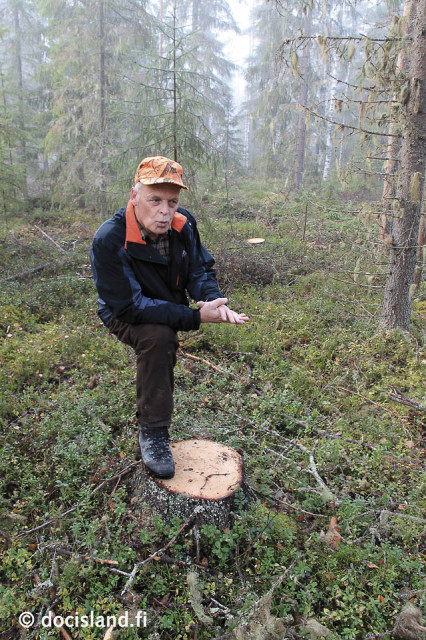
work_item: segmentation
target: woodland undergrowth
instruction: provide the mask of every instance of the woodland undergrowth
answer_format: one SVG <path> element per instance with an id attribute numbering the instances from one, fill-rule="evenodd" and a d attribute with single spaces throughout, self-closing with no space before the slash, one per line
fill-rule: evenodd
<path id="1" fill-rule="evenodd" d="M 177 366 L 173 438 L 208 437 L 239 449 L 243 453 L 249 482 L 258 500 L 248 506 L 241 497 L 228 529 L 185 527 L 161 557 L 152 556 L 181 530 L 182 520 L 166 523 L 151 510 L 136 512 L 129 495 L 137 433 L 134 403 L 134 359 L 129 349 L 108 335 L 96 314 L 96 295 L 87 258 L 90 241 L 99 221 L 86 213 L 37 211 L 1 226 L 0 241 L 3 258 L 0 291 L 0 394 L 1 446 L 0 550 L 1 564 L 0 639 L 58 638 L 59 630 L 43 628 L 40 621 L 50 610 L 59 616 L 147 611 L 147 628 L 123 630 L 109 637 L 179 639 L 341 638 L 422 637 L 419 609 L 424 604 L 422 486 L 421 431 L 425 416 L 424 377 L 426 358 L 423 333 L 426 309 L 423 290 L 415 301 L 411 334 L 377 330 L 386 257 L 375 250 L 377 228 L 371 227 L 354 203 L 321 202 L 309 193 L 289 204 L 277 193 L 228 200 L 217 197 L 204 204 L 199 218 L 202 238 L 217 260 L 218 279 L 233 308 L 243 311 L 252 319 L 248 326 L 205 325 L 198 331 L 181 335 Z M 107 638 L 107 628 L 63 627 L 73 640 Z M 34 613 L 35 625 L 24 633 L 17 620 L 23 610 Z M 126 592 L 122 591 L 134 564 L 149 557 Z M 250 246 L 248 238 L 263 237 L 265 242 Z"/>

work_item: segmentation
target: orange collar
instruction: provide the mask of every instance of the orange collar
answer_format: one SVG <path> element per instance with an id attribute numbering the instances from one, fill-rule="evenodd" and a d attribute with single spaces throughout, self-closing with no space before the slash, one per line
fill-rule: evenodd
<path id="1" fill-rule="evenodd" d="M 136 217 L 133 204 L 132 204 L 130 199 L 126 208 L 126 228 L 125 249 L 127 249 L 127 243 L 129 242 L 146 245 L 146 243 L 142 236 Z M 186 216 L 177 212 L 176 211 L 171 223 L 171 227 L 178 232 L 180 232 L 187 221 Z"/>

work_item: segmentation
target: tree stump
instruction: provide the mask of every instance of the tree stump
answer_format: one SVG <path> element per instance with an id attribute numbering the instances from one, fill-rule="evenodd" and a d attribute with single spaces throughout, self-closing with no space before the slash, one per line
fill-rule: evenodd
<path id="1" fill-rule="evenodd" d="M 227 526 L 231 510 L 234 506 L 236 495 L 242 491 L 245 496 L 249 498 L 249 490 L 245 480 L 243 459 L 240 453 L 226 445 L 209 440 L 193 438 L 193 439 L 174 442 L 170 443 L 175 463 L 175 476 L 170 479 L 155 478 L 145 471 L 143 464 L 137 468 L 133 481 L 133 498 L 136 503 L 147 502 L 154 507 L 168 520 L 176 516 L 186 519 L 195 513 L 194 520 L 196 524 L 213 524 L 221 528 Z"/>

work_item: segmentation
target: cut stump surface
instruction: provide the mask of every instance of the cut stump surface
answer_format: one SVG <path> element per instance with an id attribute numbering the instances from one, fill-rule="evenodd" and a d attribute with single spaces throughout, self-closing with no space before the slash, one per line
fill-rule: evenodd
<path id="1" fill-rule="evenodd" d="M 222 444 L 207 440 L 195 439 L 170 443 L 176 468 L 175 475 L 172 479 L 164 480 L 157 480 L 158 484 L 172 493 L 184 493 L 193 498 L 215 500 L 225 498 L 234 493 L 242 484 L 243 468 L 243 460 L 241 455 L 236 451 Z"/>
<path id="2" fill-rule="evenodd" d="M 143 465 L 136 471 L 133 484 L 135 501 L 142 500 L 157 508 L 164 517 L 169 518 L 177 516 L 187 519 L 197 506 L 197 524 L 207 523 L 222 527 L 227 525 L 236 493 L 241 488 L 246 494 L 247 490 L 244 479 L 244 467 L 242 455 L 226 445 L 209 440 L 195 438 L 190 440 L 178 441 L 170 444 L 175 464 L 175 476 L 170 479 L 153 478 L 144 470 Z"/>

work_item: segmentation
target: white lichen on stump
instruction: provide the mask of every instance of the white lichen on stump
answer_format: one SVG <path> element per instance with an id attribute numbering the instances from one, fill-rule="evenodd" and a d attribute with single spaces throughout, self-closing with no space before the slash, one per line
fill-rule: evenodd
<path id="1" fill-rule="evenodd" d="M 175 476 L 170 479 L 154 478 L 146 472 L 142 464 L 135 473 L 133 481 L 133 497 L 136 504 L 148 503 L 159 511 L 163 517 L 169 520 L 176 516 L 185 519 L 189 517 L 197 506 L 196 524 L 213 524 L 219 527 L 224 527 L 228 524 L 230 514 L 235 504 L 236 497 L 241 490 L 248 497 L 249 490 L 245 482 L 243 457 L 237 451 L 223 444 L 208 440 L 195 438 L 190 440 L 178 441 L 170 444 L 175 464 Z"/>

